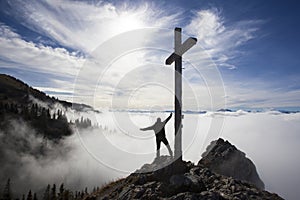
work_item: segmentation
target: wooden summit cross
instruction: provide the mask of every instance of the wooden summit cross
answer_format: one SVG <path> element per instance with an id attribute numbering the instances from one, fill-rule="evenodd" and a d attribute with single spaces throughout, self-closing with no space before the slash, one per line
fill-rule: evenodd
<path id="1" fill-rule="evenodd" d="M 189 37 L 183 44 L 182 42 L 181 33 L 182 29 L 177 27 L 176 27 L 174 31 L 174 42 L 175 50 L 165 61 L 166 65 L 171 65 L 174 61 L 175 63 L 175 120 L 174 124 L 175 130 L 175 159 L 182 160 L 182 117 L 183 119 L 182 112 L 182 55 L 193 46 L 196 44 L 197 40 L 196 38 Z"/>

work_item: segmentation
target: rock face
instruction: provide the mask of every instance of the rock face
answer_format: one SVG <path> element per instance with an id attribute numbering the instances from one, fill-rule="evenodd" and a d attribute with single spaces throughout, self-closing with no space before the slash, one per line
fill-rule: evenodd
<path id="1" fill-rule="evenodd" d="M 235 178 L 215 173 L 206 166 L 212 166 L 212 162 L 204 162 L 215 151 L 211 151 L 217 146 L 215 144 L 210 150 L 199 163 L 197 166 L 190 162 L 180 161 L 173 161 L 169 156 L 163 156 L 158 159 L 155 159 L 153 163 L 149 164 L 145 164 L 142 168 L 133 173 L 126 178 L 113 182 L 109 184 L 93 194 L 87 197 L 86 200 L 117 199 L 127 200 L 132 199 L 168 199 L 179 200 L 183 199 L 220 200 L 241 200 L 245 199 L 270 200 L 281 200 L 283 199 L 276 194 L 265 191 L 246 181 L 235 179 Z M 226 143 L 227 146 L 237 150 L 232 146 L 223 141 L 219 141 L 219 143 Z M 238 174 L 243 177 L 241 172 Z M 214 159 L 209 160 L 213 161 Z"/>
<path id="2" fill-rule="evenodd" d="M 203 153 L 202 158 L 199 162 L 198 165 L 209 168 L 212 171 L 216 173 L 234 178 L 234 179 L 246 181 L 255 185 L 260 189 L 264 189 L 264 184 L 257 173 L 256 168 L 252 161 L 245 156 L 245 154 L 227 141 L 224 141 L 223 139 L 219 139 L 214 141 L 207 147 L 206 152 Z"/>

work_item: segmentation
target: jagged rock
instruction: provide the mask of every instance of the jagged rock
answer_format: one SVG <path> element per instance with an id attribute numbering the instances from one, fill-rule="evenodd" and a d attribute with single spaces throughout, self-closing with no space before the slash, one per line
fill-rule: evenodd
<path id="1" fill-rule="evenodd" d="M 246 181 L 255 185 L 260 189 L 264 189 L 264 184 L 257 173 L 256 168 L 252 161 L 245 156 L 245 153 L 239 150 L 233 145 L 228 142 L 221 139 L 214 141 L 207 147 L 206 152 L 203 153 L 202 158 L 197 165 L 201 165 L 210 169 L 214 172 L 223 175 L 232 177 L 236 179 Z"/>
<path id="2" fill-rule="evenodd" d="M 143 167 L 130 175 L 126 178 L 111 183 L 103 188 L 97 193 L 85 198 L 87 200 L 94 200 L 96 195 L 96 200 L 107 199 L 120 199 L 124 200 L 135 199 L 167 199 L 178 200 L 189 199 L 212 200 L 241 200 L 245 199 L 274 200 L 281 200 L 283 199 L 276 194 L 270 193 L 261 189 L 250 183 L 230 177 L 215 173 L 200 162 L 200 165 L 195 165 L 190 162 L 180 161 L 173 161 L 169 156 L 164 156 L 158 159 L 155 159 L 153 163 L 144 165 Z M 226 144 L 226 146 L 231 147 L 231 149 L 236 150 L 234 146 Z M 221 145 L 220 149 L 227 151 L 224 145 Z"/>
<path id="3" fill-rule="evenodd" d="M 192 175 L 188 173 L 184 174 L 177 174 L 170 177 L 170 187 L 174 189 L 178 193 L 179 191 L 200 192 L 205 191 L 206 189 L 204 184 L 201 180 L 199 176 Z"/>

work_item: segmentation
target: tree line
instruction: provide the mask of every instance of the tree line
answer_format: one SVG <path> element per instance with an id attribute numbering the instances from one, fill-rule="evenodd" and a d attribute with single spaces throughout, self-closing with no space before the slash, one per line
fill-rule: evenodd
<path id="1" fill-rule="evenodd" d="M 24 193 L 21 198 L 15 197 L 14 196 L 11 187 L 10 179 L 8 179 L 2 191 L 3 191 L 1 195 L 0 196 L 0 200 L 79 200 L 83 199 L 89 195 L 97 193 L 100 189 L 99 187 L 94 187 L 92 191 L 90 192 L 89 193 L 87 186 L 84 190 L 80 191 L 74 191 L 74 192 L 70 190 L 65 188 L 64 184 L 62 183 L 59 188 L 56 187 L 56 183 L 51 186 L 49 183 L 46 187 L 43 194 L 41 194 L 39 198 L 37 194 L 31 190 L 30 189 L 26 196 Z"/>
<path id="2" fill-rule="evenodd" d="M 79 128 L 87 128 L 92 127 L 92 123 L 90 119 L 81 117 L 81 119 L 76 119 L 74 123 L 72 121 L 68 121 L 67 117 L 63 111 L 59 109 L 55 112 L 51 113 L 50 109 L 38 105 L 37 103 L 29 105 L 10 103 L 6 103 L 0 102 L 0 128 L 4 130 L 8 127 L 8 120 L 13 119 L 21 119 L 28 123 L 41 134 L 45 137 L 49 139 L 59 139 L 65 136 L 68 136 L 72 134 L 71 126 L 75 125 Z"/>

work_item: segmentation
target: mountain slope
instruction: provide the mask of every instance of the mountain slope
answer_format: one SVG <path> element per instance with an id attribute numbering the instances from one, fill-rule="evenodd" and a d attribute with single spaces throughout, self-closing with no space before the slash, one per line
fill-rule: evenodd
<path id="1" fill-rule="evenodd" d="M 70 102 L 59 100 L 53 97 L 50 97 L 43 92 L 40 91 L 31 87 L 25 83 L 11 76 L 4 74 L 0 74 L 0 103 L 6 104 L 4 103 L 12 104 L 10 103 L 21 105 L 27 105 L 32 103 L 32 97 L 43 102 L 48 104 L 51 108 L 55 103 L 58 103 L 67 108 L 72 108 L 79 111 L 86 110 L 92 110 L 94 109 L 90 106 L 83 104 L 72 103 Z"/>
<path id="2" fill-rule="evenodd" d="M 48 139 L 58 140 L 66 136 L 70 136 L 73 132 L 71 128 L 73 123 L 68 120 L 63 110 L 70 108 L 77 111 L 95 111 L 92 107 L 84 104 L 76 104 L 65 101 L 58 100 L 57 98 L 51 97 L 40 91 L 31 87 L 25 83 L 11 76 L 3 74 L 0 74 L 0 130 L 5 133 L 5 137 L 12 137 L 13 133 L 9 134 L 16 126 L 16 124 L 22 124 L 23 122 L 32 129 L 39 135 Z M 81 118 L 81 122 L 78 118 L 75 122 L 77 127 L 81 127 L 83 125 L 87 127 L 91 126 L 91 121 Z M 56 104 L 60 105 L 58 110 Z"/>

